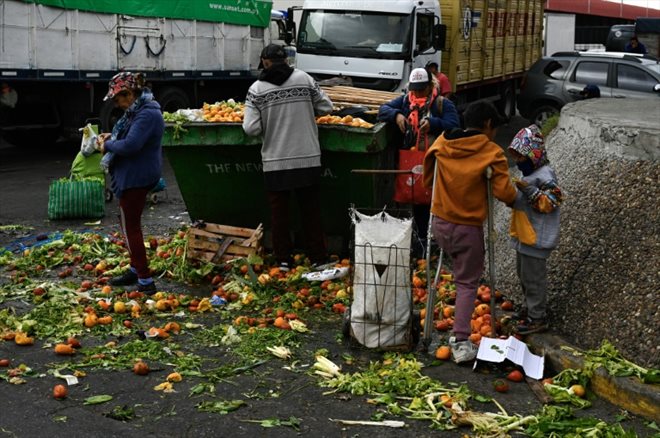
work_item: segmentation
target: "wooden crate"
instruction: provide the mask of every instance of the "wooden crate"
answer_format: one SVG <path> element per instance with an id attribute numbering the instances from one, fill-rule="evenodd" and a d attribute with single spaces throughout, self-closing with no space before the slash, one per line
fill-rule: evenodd
<path id="1" fill-rule="evenodd" d="M 253 254 L 261 254 L 262 250 L 263 227 L 260 223 L 257 228 L 253 229 L 207 223 L 203 223 L 190 227 L 187 234 L 187 259 L 209 262 L 217 264 L 238 258 L 246 257 Z"/>

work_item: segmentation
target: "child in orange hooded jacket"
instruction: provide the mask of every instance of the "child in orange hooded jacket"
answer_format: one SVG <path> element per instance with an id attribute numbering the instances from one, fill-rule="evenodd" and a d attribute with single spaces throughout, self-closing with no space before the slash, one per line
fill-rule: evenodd
<path id="1" fill-rule="evenodd" d="M 495 198 L 508 205 L 514 202 L 517 191 L 510 179 L 507 160 L 501 147 L 492 141 L 501 122 L 501 116 L 490 102 L 475 102 L 464 111 L 465 130 L 453 130 L 440 136 L 426 154 L 424 162 L 424 182 L 427 187 L 433 186 L 434 169 L 437 160 L 437 170 L 433 200 L 431 206 L 433 235 L 437 243 L 453 260 L 453 271 L 457 294 L 453 334 L 450 340 L 453 360 L 458 363 L 471 361 L 476 357 L 477 347 L 468 339 L 471 332 L 470 322 L 479 281 L 483 273 L 485 251 L 483 225 L 487 215 L 487 186 L 484 174 L 488 167 L 492 168 L 491 182 Z"/>

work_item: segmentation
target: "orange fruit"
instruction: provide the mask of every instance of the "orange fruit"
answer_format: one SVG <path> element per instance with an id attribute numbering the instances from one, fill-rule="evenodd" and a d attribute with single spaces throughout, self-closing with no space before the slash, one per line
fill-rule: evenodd
<path id="1" fill-rule="evenodd" d="M 65 386 L 60 384 L 61 385 L 55 385 L 53 389 L 53 397 L 56 399 L 62 399 L 66 398 L 68 394 L 68 390 Z"/>
<path id="2" fill-rule="evenodd" d="M 479 333 L 472 333 L 469 337 L 468 339 L 473 343 L 477 345 L 479 344 L 482 338 L 482 335 Z"/>
<path id="3" fill-rule="evenodd" d="M 447 394 L 442 394 L 440 397 L 440 402 L 446 407 L 451 407 L 451 406 L 453 402 L 452 398 Z"/>
<path id="4" fill-rule="evenodd" d="M 568 389 L 571 391 L 577 396 L 583 398 L 585 394 L 585 389 L 582 385 L 576 384 L 574 385 L 573 385 Z"/>
<path id="5" fill-rule="evenodd" d="M 490 306 L 487 304 L 483 303 L 478 305 L 477 305 L 475 309 L 475 313 L 479 316 L 482 316 L 490 313 Z"/>
<path id="6" fill-rule="evenodd" d="M 453 316 L 454 314 L 454 307 L 452 306 L 444 306 L 443 309 L 443 315 L 445 318 L 449 318 Z"/>
<path id="7" fill-rule="evenodd" d="M 451 348 L 448 346 L 444 345 L 439 347 L 438 348 L 435 353 L 435 355 L 436 359 L 443 360 L 447 360 L 450 358 L 451 354 Z"/>

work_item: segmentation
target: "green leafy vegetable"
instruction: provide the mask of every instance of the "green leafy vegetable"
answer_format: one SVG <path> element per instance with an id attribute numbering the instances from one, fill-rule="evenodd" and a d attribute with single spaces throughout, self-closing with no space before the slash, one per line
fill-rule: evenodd
<path id="1" fill-rule="evenodd" d="M 222 414 L 226 414 L 236 410 L 243 406 L 247 406 L 244 400 L 214 400 L 212 401 L 205 401 L 198 404 L 197 407 L 200 411 L 207 412 Z"/>
<path id="2" fill-rule="evenodd" d="M 84 404 L 85 405 L 92 405 L 105 403 L 113 399 L 113 396 L 109 395 L 95 395 L 97 396 L 92 396 L 85 399 Z"/>

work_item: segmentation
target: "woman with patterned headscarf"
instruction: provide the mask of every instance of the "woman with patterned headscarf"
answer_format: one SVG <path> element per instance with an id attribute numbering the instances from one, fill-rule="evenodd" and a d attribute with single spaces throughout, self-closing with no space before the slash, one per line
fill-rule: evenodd
<path id="1" fill-rule="evenodd" d="M 543 331 L 548 328 L 546 320 L 547 294 L 547 277 L 546 260 L 559 241 L 560 221 L 559 207 L 563 200 L 563 196 L 558 184 L 555 172 L 549 164 L 544 144 L 544 136 L 535 124 L 520 130 L 513 139 L 508 150 L 524 177 L 514 182 L 519 189 L 513 208 L 510 232 L 512 244 L 517 253 L 517 271 L 525 298 L 525 306 L 517 313 L 521 321 L 517 333 L 526 334 Z"/>
<path id="2" fill-rule="evenodd" d="M 164 131 L 164 122 L 159 104 L 154 100 L 151 91 L 144 86 L 144 75 L 128 72 L 120 72 L 109 81 L 109 90 L 104 100 L 112 99 L 116 107 L 125 111 L 110 133 L 101 134 L 98 141 L 101 152 L 105 154 L 102 162 L 106 165 L 111 176 L 111 187 L 119 201 L 121 226 L 130 256 L 130 269 L 122 275 L 109 280 L 110 285 L 127 286 L 137 284 L 137 290 L 148 295 L 156 293 L 156 285 L 151 277 L 147 261 L 141 222 L 141 217 L 149 191 L 157 185 L 161 177 L 162 157 L 161 141 Z"/>

